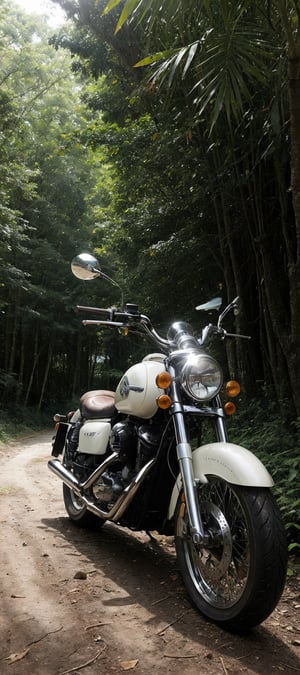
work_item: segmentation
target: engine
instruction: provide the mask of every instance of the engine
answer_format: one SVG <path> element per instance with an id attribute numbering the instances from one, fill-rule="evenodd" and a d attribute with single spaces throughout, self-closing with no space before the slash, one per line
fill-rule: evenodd
<path id="1" fill-rule="evenodd" d="M 114 425 L 111 432 L 110 441 L 110 447 L 113 452 L 117 452 L 119 457 L 118 467 L 115 471 L 109 470 L 102 474 L 94 484 L 92 490 L 97 501 L 107 503 L 111 503 L 115 501 L 134 476 L 137 450 L 137 436 L 134 425 L 129 422 L 119 422 Z"/>
<path id="2" fill-rule="evenodd" d="M 107 505 L 112 504 L 148 461 L 155 456 L 159 445 L 161 434 L 161 426 L 154 427 L 152 421 L 139 425 L 127 418 L 126 421 L 116 423 L 112 428 L 110 439 L 110 450 L 118 454 L 118 459 L 113 469 L 109 469 L 100 476 L 92 486 L 93 495 L 97 502 Z M 75 474 L 82 481 L 86 480 L 94 469 L 99 465 L 100 456 L 80 452 L 78 446 L 80 429 L 83 423 L 79 421 L 70 429 L 68 441 L 68 450 L 67 454 Z"/>
<path id="3" fill-rule="evenodd" d="M 128 421 L 124 422 L 120 422 L 115 424 L 112 429 L 110 439 L 110 444 L 111 450 L 118 453 L 121 464 L 128 469 L 128 473 L 135 467 L 137 451 L 137 444 L 138 440 L 137 433 L 135 426 L 132 422 Z"/>
<path id="4" fill-rule="evenodd" d="M 111 450 L 118 453 L 119 458 L 119 462 L 121 466 L 118 471 L 107 471 L 97 480 L 93 486 L 93 493 L 97 501 L 109 503 L 115 501 L 124 489 L 133 479 L 147 462 L 155 456 L 158 446 L 161 433 L 161 428 L 159 431 L 152 428 L 150 424 L 145 424 L 137 427 L 134 423 L 128 420 L 125 422 L 120 422 L 114 425 L 111 434 L 110 444 Z"/>

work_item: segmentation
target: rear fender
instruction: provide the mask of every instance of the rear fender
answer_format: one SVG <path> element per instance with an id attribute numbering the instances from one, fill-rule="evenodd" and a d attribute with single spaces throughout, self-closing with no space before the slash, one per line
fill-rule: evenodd
<path id="1" fill-rule="evenodd" d="M 236 444 L 223 442 L 217 442 L 198 447 L 193 452 L 193 460 L 194 476 L 196 480 L 204 484 L 208 482 L 207 476 L 212 475 L 218 477 L 231 484 L 253 487 L 266 487 L 271 488 L 274 484 L 272 478 L 260 460 L 248 450 Z M 172 518 L 174 514 L 179 494 L 182 488 L 182 481 L 179 473 L 173 489 L 169 507 L 168 519 Z"/>
<path id="2" fill-rule="evenodd" d="M 53 442 L 52 447 L 52 453 L 51 451 L 52 456 L 58 457 L 63 451 L 64 449 L 66 438 L 67 433 L 69 426 L 69 424 L 65 422 L 59 422 Z"/>

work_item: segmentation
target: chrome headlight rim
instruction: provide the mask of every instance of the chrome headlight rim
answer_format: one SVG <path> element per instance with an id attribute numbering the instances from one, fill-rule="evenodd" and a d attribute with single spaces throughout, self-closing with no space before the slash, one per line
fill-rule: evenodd
<path id="1" fill-rule="evenodd" d="M 182 388 L 189 397 L 198 402 L 206 402 L 212 400 L 220 391 L 223 384 L 223 373 L 219 364 L 215 358 L 208 354 L 204 353 L 200 353 L 189 357 L 183 367 L 180 378 Z"/>

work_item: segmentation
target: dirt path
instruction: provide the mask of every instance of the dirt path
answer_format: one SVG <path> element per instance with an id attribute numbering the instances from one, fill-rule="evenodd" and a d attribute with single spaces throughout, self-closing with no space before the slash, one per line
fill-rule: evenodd
<path id="1" fill-rule="evenodd" d="M 185 675 L 293 673 L 300 672 L 300 576 L 287 585 L 283 598 L 275 612 L 266 622 L 247 637 L 232 636 L 205 621 L 191 606 L 183 588 L 177 568 L 171 538 L 153 544 L 146 535 L 130 533 L 107 523 L 102 530 L 89 532 L 79 530 L 71 524 L 65 513 L 62 498 L 62 483 L 47 469 L 47 459 L 50 454 L 51 436 L 48 432 L 0 450 L 0 519 L 1 523 L 0 596 L 0 675 L 56 675 L 67 673 L 112 675 L 129 671 L 137 675 Z"/>

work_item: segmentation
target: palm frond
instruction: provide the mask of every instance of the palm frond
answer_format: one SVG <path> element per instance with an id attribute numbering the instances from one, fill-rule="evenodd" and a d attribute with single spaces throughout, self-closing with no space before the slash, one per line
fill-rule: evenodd
<path id="1" fill-rule="evenodd" d="M 156 21 L 160 22 L 166 42 L 168 39 L 168 27 L 172 24 L 172 36 L 176 35 L 177 44 L 182 38 L 182 45 L 150 54 L 135 64 L 135 68 L 151 66 L 151 75 L 149 79 L 161 87 L 166 86 L 171 90 L 177 78 L 188 80 L 189 90 L 194 104 L 201 113 L 209 106 L 213 127 L 223 109 L 230 124 L 232 118 L 237 120 L 243 112 L 245 101 L 249 98 L 250 82 L 262 83 L 265 71 L 263 67 L 270 56 L 274 56 L 274 47 L 265 38 L 259 22 L 253 20 L 249 3 L 244 0 L 234 3 L 229 3 L 225 0 L 215 3 L 210 0 L 202 0 L 196 8 L 193 0 L 125 0 L 117 25 L 116 31 L 128 20 L 133 20 L 138 24 L 143 23 L 145 34 L 149 37 Z M 104 12 L 108 11 L 120 4 L 121 0 L 109 0 Z M 184 43 L 187 36 L 191 39 Z"/>
<path id="2" fill-rule="evenodd" d="M 119 31 L 127 20 L 135 20 L 139 25 L 147 16 L 148 30 L 152 29 L 155 22 L 162 17 L 168 22 L 174 19 L 177 14 L 180 13 L 185 6 L 184 0 L 126 0 L 124 4 L 116 26 L 115 32 Z M 109 0 L 104 9 L 101 15 L 106 15 L 107 14 L 121 4 L 123 0 Z"/>

